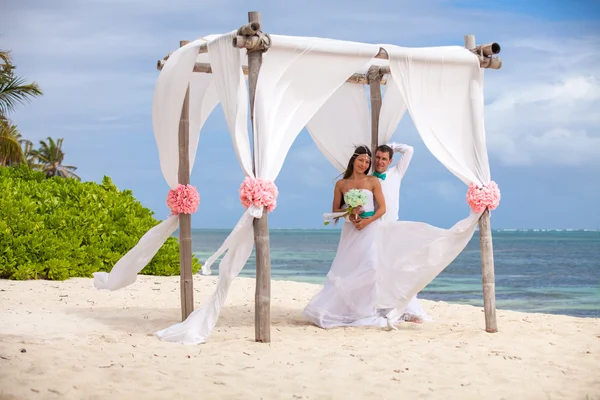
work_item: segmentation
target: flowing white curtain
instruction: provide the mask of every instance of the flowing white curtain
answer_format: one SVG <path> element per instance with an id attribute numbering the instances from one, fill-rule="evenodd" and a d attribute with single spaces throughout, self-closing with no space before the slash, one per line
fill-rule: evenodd
<path id="1" fill-rule="evenodd" d="M 343 172 L 356 147 L 362 145 L 371 146 L 371 115 L 367 99 L 368 91 L 364 85 L 349 83 L 344 83 L 328 100 L 313 117 L 307 125 L 307 129 L 319 149 L 339 172 Z M 406 106 L 399 89 L 390 74 L 387 79 L 387 85 L 382 103 L 379 122 L 378 143 L 383 144 L 389 141 L 406 111 Z"/>
<path id="2" fill-rule="evenodd" d="M 402 96 L 399 86 L 395 84 L 394 78 L 391 74 L 387 76 L 387 80 L 379 120 L 378 143 L 379 145 L 388 143 L 406 112 L 407 109 L 405 101 Z"/>
<path id="3" fill-rule="evenodd" d="M 371 125 L 367 99 L 364 85 L 344 83 L 328 100 L 323 106 L 313 117 L 307 125 L 307 129 L 319 149 L 323 154 L 334 166 L 339 172 L 343 172 L 356 147 L 362 145 L 370 146 L 370 136 Z"/>
<path id="4" fill-rule="evenodd" d="M 190 173 L 193 167 L 201 128 L 218 102 L 217 94 L 210 74 L 192 74 L 199 47 L 207 40 L 199 39 L 176 50 L 165 64 L 158 78 L 153 97 L 153 127 L 159 153 L 160 164 L 163 175 L 170 188 L 174 189 L 178 184 L 179 157 L 178 152 L 178 135 L 179 123 L 184 97 L 188 84 L 190 85 L 190 130 L 189 139 Z M 139 272 L 147 265 L 178 225 L 178 217 L 171 214 L 168 218 L 148 231 L 131 250 L 116 263 L 110 273 L 102 272 L 94 273 L 94 286 L 99 289 L 116 290 L 134 283 Z"/>
<path id="5" fill-rule="evenodd" d="M 253 206 L 246 210 L 230 234 L 216 253 L 207 260 L 203 266 L 203 274 L 210 274 L 210 266 L 221 255 L 227 251 L 219 266 L 219 278 L 216 289 L 206 303 L 191 313 L 185 321 L 173 325 L 155 334 L 160 340 L 193 344 L 205 342 L 216 325 L 220 310 L 226 299 L 231 283 L 240 272 L 252 252 L 253 244 L 253 232 L 252 225 L 253 215 L 261 215 L 262 210 Z M 213 80 L 221 103 L 237 156 L 244 173 L 248 176 L 253 176 L 247 126 L 248 108 L 248 93 L 242 69 L 240 51 L 232 47 L 231 42 L 234 32 L 216 39 L 208 43 L 208 56 L 213 72 Z"/>
<path id="6" fill-rule="evenodd" d="M 480 67 L 477 57 L 462 47 L 446 47 L 419 49 L 385 46 L 390 56 L 391 74 L 405 104 L 421 137 L 432 154 L 455 175 L 468 185 L 472 182 L 486 184 L 490 182 L 490 175 L 483 119 L 483 71 Z M 413 297 L 429 283 L 460 254 L 474 233 L 480 214 L 471 213 L 468 217 L 458 222 L 451 229 L 441 229 L 426 224 L 406 221 L 381 225 L 379 242 L 381 256 L 378 277 L 378 301 L 381 308 L 395 307 L 397 314 L 401 313 Z"/>
<path id="7" fill-rule="evenodd" d="M 392 53 L 390 63 L 391 74 L 408 109 L 415 125 L 427 147 L 438 160 L 467 185 L 472 182 L 489 183 L 490 173 L 485 142 L 485 132 L 483 120 L 483 70 L 479 66 L 478 58 L 468 50 L 456 46 L 418 49 L 393 46 L 385 46 Z"/>
<path id="8" fill-rule="evenodd" d="M 354 72 L 365 65 L 379 50 L 372 45 L 332 41 L 314 38 L 299 38 L 271 35 L 272 47 L 264 56 L 258 80 L 255 101 L 255 128 L 256 132 L 255 151 L 256 177 L 274 181 L 277 177 L 290 147 L 300 131 L 327 100 Z M 227 252 L 219 266 L 219 281 L 216 290 L 206 303 L 182 322 L 156 333 L 161 340 L 190 344 L 205 343 L 216 324 L 220 308 L 224 303 L 231 283 L 244 266 L 251 253 L 253 242 L 252 219 L 262 217 L 262 210 L 250 207 L 243 215 L 232 232 L 220 248 L 205 264 L 204 273 L 208 272 L 211 264 L 222 254 Z M 220 69 L 213 65 L 214 81 L 222 102 L 236 151 L 246 175 L 254 176 L 247 163 L 247 156 L 250 152 L 247 139 L 245 117 L 239 117 L 247 103 L 246 87 L 240 77 L 241 69 L 239 52 L 231 49 L 231 41 L 217 40 L 209 43 L 209 56 L 212 62 L 222 62 Z"/>

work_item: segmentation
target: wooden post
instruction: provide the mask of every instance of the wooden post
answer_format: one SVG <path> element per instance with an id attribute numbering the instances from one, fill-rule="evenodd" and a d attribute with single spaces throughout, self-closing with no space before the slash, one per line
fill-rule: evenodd
<path id="1" fill-rule="evenodd" d="M 480 245 L 482 269 L 482 276 L 483 296 L 486 332 L 493 333 L 498 332 L 496 315 L 495 280 L 493 250 L 492 237 L 490 219 L 490 213 L 487 208 L 482 215 L 478 223 L 479 227 Z M 465 47 L 470 50 L 475 49 L 475 35 L 468 35 L 464 37 Z"/>
<path id="2" fill-rule="evenodd" d="M 182 321 L 186 319 L 192 312 L 194 307 L 193 292 L 192 257 L 191 234 L 191 214 L 179 214 L 179 231 L 180 253 L 180 291 L 181 301 Z M 188 86 L 182 108 L 178 136 L 179 154 L 178 182 L 183 185 L 190 184 L 189 152 L 189 99 L 190 95 Z M 190 42 L 188 41 L 180 41 L 180 48 Z"/>
<path id="3" fill-rule="evenodd" d="M 495 279 L 493 249 L 491 228 L 490 219 L 490 211 L 486 209 L 478 222 L 479 226 L 480 244 L 482 268 L 482 274 L 483 296 L 485 320 L 486 332 L 493 333 L 498 332 L 496 314 Z"/>
<path id="4" fill-rule="evenodd" d="M 368 79 L 370 91 L 371 117 L 371 148 L 373 160 L 374 160 L 376 149 L 378 146 L 379 120 L 382 102 L 381 89 L 381 80 L 382 76 L 379 66 L 373 65 L 368 69 Z M 374 164 L 372 161 L 372 169 L 374 172 Z"/>
<path id="5" fill-rule="evenodd" d="M 262 218 L 253 220 L 256 257 L 256 278 L 255 301 L 255 341 L 266 343 L 270 343 L 270 304 L 271 282 L 270 243 L 269 236 L 267 210 L 265 206 Z M 262 54 L 264 49 L 261 45 L 257 49 L 248 50 L 248 79 L 250 102 L 250 112 L 252 124 L 253 146 L 254 146 L 253 157 L 253 169 L 256 175 L 256 155 L 260 148 L 261 144 L 255 131 L 254 120 L 254 106 L 257 81 L 262 61 Z M 248 12 L 248 19 L 249 23 L 260 23 L 260 12 Z"/>

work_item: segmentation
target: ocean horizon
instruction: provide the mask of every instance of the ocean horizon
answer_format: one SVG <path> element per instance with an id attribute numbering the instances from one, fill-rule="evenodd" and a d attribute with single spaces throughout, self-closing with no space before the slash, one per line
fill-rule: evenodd
<path id="1" fill-rule="evenodd" d="M 588 229 L 493 229 L 497 308 L 517 311 L 568 315 L 579 317 L 600 317 L 600 230 Z M 337 250 L 340 232 L 337 228 L 329 229 L 270 229 L 272 279 L 322 284 Z M 461 254 L 419 294 L 419 298 L 483 307 L 479 237 L 476 233 Z M 192 251 L 202 263 L 219 248 L 231 230 L 227 229 L 192 229 Z M 253 253 L 239 276 L 255 278 L 255 258 Z M 214 276 L 218 273 L 218 260 L 212 268 Z"/>

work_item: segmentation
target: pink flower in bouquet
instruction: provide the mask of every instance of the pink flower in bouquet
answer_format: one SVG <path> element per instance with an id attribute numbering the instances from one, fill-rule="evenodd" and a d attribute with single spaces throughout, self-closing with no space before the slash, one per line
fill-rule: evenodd
<path id="1" fill-rule="evenodd" d="M 258 178 L 254 178 L 246 177 L 242 183 L 239 190 L 241 204 L 246 208 L 247 208 L 253 205 L 257 207 L 267 207 L 267 211 L 270 212 L 276 208 L 276 199 L 278 195 L 278 190 L 274 183 L 275 182 L 265 180 Z"/>
<path id="2" fill-rule="evenodd" d="M 487 207 L 490 211 L 496 209 L 499 204 L 501 196 L 498 186 L 493 180 L 489 184 L 481 186 L 472 182 L 466 196 L 467 201 L 470 207 L 474 212 L 479 213 L 483 212 Z"/>
<path id="3" fill-rule="evenodd" d="M 179 184 L 176 188 L 169 191 L 166 202 L 173 215 L 177 215 L 181 213 L 186 214 L 192 214 L 196 212 L 200 202 L 200 197 L 198 192 L 194 186 Z"/>

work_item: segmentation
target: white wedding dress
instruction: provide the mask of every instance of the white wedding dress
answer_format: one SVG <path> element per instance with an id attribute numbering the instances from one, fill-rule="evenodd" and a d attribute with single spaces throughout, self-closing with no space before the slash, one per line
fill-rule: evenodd
<path id="1" fill-rule="evenodd" d="M 377 226 L 380 222 L 378 219 L 362 230 L 356 229 L 352 222 L 344 222 L 342 228 L 337 251 L 325 283 L 323 289 L 314 296 L 304 310 L 303 314 L 306 319 L 318 326 L 324 328 L 330 328 L 342 326 L 374 326 L 383 327 L 387 326 L 387 320 L 377 312 L 375 303 L 376 299 L 376 286 L 377 250 L 376 246 Z M 365 189 L 361 189 L 367 196 L 367 202 L 363 209 L 366 213 L 374 211 L 373 193 Z"/>

